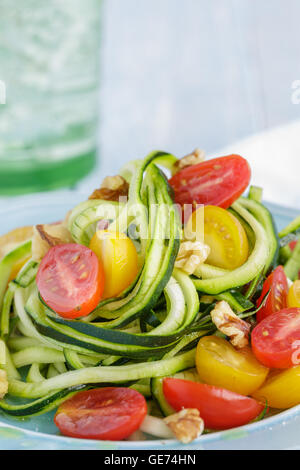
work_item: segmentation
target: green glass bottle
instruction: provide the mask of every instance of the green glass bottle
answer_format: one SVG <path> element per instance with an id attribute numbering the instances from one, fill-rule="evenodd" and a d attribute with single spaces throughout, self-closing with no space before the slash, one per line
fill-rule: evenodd
<path id="1" fill-rule="evenodd" d="M 48 190 L 63 187 L 70 187 L 92 170 L 97 158 L 99 75 L 101 19 L 101 0 L 27 0 L 23 2 L 16 0 L 1 0 L 0 29 L 0 194 L 9 195 Z"/>

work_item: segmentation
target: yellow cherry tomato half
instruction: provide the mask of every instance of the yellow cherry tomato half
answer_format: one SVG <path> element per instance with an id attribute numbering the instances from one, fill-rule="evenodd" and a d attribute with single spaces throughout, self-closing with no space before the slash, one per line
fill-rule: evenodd
<path id="1" fill-rule="evenodd" d="M 136 249 L 132 241 L 124 233 L 118 232 L 111 232 L 107 230 L 99 230 L 94 235 L 90 243 L 90 248 L 97 256 L 102 263 L 104 268 L 105 278 L 105 284 L 103 296 L 104 299 L 118 296 L 120 294 L 134 281 L 138 273 L 138 258 Z"/>
<path id="2" fill-rule="evenodd" d="M 245 263 L 249 255 L 249 245 L 247 236 L 245 230 L 237 218 L 225 209 L 215 206 L 204 206 L 204 238 L 205 244 L 209 245 L 211 250 L 206 263 L 225 269 L 235 269 Z"/>
<path id="3" fill-rule="evenodd" d="M 266 379 L 269 369 L 260 364 L 256 359 L 249 347 L 237 351 L 229 342 L 222 338 L 215 336 L 207 336 L 200 339 L 196 352 L 196 365 L 199 377 L 206 384 L 224 388 L 243 395 L 248 395 L 252 393 L 260 387 Z"/>
<path id="4" fill-rule="evenodd" d="M 253 397 L 261 401 L 266 401 L 271 408 L 282 409 L 287 409 L 300 404 L 300 366 L 296 366 L 282 371 L 273 371 L 261 388 L 254 393 Z"/>
<path id="5" fill-rule="evenodd" d="M 300 308 L 300 280 L 298 280 L 294 282 L 290 288 L 288 294 L 288 307 L 291 308 L 297 307 L 295 308 Z"/>

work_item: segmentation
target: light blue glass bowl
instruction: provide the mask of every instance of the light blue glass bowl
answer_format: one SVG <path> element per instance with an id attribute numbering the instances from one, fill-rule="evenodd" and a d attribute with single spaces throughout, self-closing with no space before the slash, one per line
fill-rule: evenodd
<path id="1" fill-rule="evenodd" d="M 38 449 L 81 450 L 152 450 L 157 449 L 161 451 L 173 449 L 177 450 L 228 449 L 300 449 L 300 405 L 291 409 L 257 423 L 251 424 L 231 430 L 204 435 L 189 445 L 184 445 L 175 440 L 150 440 L 137 442 L 131 441 L 114 442 L 74 439 L 61 436 L 53 422 L 54 412 L 24 420 L 13 419 L 3 414 L 0 415 L 0 450 Z M 57 193 L 28 196 L 16 199 L 8 199 L 0 205 L 1 234 L 20 226 L 41 223 L 55 222 L 64 218 L 66 212 L 80 202 L 86 199 L 87 194 L 64 191 Z M 291 219 L 298 215 L 296 211 L 269 204 L 279 229 L 286 225 Z"/>

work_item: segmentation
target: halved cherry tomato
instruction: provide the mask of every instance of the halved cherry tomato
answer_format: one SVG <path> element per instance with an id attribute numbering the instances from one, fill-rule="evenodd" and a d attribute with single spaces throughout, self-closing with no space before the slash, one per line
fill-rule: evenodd
<path id="1" fill-rule="evenodd" d="M 226 210 L 219 207 L 207 205 L 204 209 L 204 241 L 211 249 L 207 262 L 215 266 L 226 269 L 235 269 L 244 264 L 248 257 L 249 253 L 249 246 L 247 236 L 243 227 L 237 218 Z"/>
<path id="2" fill-rule="evenodd" d="M 213 335 L 201 338 L 198 344 L 196 354 L 196 364 L 199 377 L 204 383 L 224 388 L 243 395 L 249 395 L 259 388 L 266 379 L 269 369 L 260 364 L 257 360 L 249 347 L 237 350 L 226 340 Z"/>
<path id="3" fill-rule="evenodd" d="M 42 298 L 48 306 L 61 316 L 67 318 L 75 318 L 82 317 L 87 315 L 96 308 L 101 298 L 104 287 L 104 273 L 103 268 L 97 257 L 93 251 L 83 245 L 75 244 L 65 244 L 52 247 L 45 256 L 40 264 L 36 280 L 39 291 Z"/>
<path id="4" fill-rule="evenodd" d="M 170 179 L 170 183 L 174 190 L 176 203 L 181 205 L 190 204 L 195 208 L 197 204 L 214 205 L 225 208 L 230 207 L 235 200 L 241 195 L 248 186 L 251 176 L 251 171 L 247 160 L 238 155 L 228 156 L 209 160 L 183 169 L 177 173 Z"/>
<path id="5" fill-rule="evenodd" d="M 255 355 L 258 360 L 267 367 L 279 369 L 284 369 L 294 366 L 294 357 L 295 347 L 299 346 L 300 336 L 300 308 L 283 309 L 267 317 L 256 326 L 252 332 L 251 338 L 252 348 Z"/>
<path id="6" fill-rule="evenodd" d="M 105 285 L 103 295 L 104 299 L 118 296 L 123 291 L 134 281 L 138 273 L 138 261 L 137 252 L 132 240 L 123 233 L 119 232 L 111 232 L 107 230 L 98 230 L 93 237 L 90 243 L 90 248 L 94 251 L 101 262 L 103 264 L 105 276 Z"/>
<path id="7" fill-rule="evenodd" d="M 260 297 L 257 302 L 257 308 L 261 305 L 267 293 L 270 291 L 268 297 L 264 306 L 258 311 L 256 317 L 258 323 L 268 316 L 283 309 L 287 307 L 288 284 L 286 275 L 282 266 L 278 266 L 268 277 L 264 283 L 262 293 Z"/>
<path id="8" fill-rule="evenodd" d="M 259 400 L 267 400 L 268 405 L 273 408 L 282 409 L 287 409 L 300 404 L 300 366 L 296 366 L 283 371 L 272 371 L 266 382 L 264 383 L 262 387 L 253 394 L 253 397 Z M 300 362 L 300 343 L 299 341 L 298 350 L 295 349 L 295 358 L 297 357 L 298 365 Z"/>
<path id="9" fill-rule="evenodd" d="M 297 307 L 295 308 L 300 308 L 300 280 L 298 280 L 294 282 L 290 288 L 288 294 L 288 301 L 287 299 L 288 307 L 290 308 Z"/>
<path id="10" fill-rule="evenodd" d="M 195 408 L 199 410 L 200 414 L 204 421 L 206 428 L 218 430 L 226 429 L 243 425 L 248 423 L 259 415 L 264 410 L 264 405 L 251 398 L 240 395 L 226 389 L 180 379 L 166 378 L 163 382 L 163 390 L 165 397 L 168 402 L 177 412 L 184 408 Z"/>
<path id="11" fill-rule="evenodd" d="M 110 440 L 121 440 L 127 438 L 140 427 L 147 413 L 147 406 L 145 398 L 138 392 L 129 388 L 107 387 L 79 392 L 69 399 L 64 402 L 58 409 L 54 419 L 56 425 L 64 435 L 72 437 L 89 439 Z"/>

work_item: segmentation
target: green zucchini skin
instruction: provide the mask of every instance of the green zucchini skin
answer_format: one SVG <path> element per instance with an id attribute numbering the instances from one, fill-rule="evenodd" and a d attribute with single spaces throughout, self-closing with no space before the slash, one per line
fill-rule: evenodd
<path id="1" fill-rule="evenodd" d="M 280 239 L 280 247 L 284 247 L 290 243 L 291 241 L 296 240 L 300 237 L 300 216 L 299 216 L 295 219 L 282 230 L 280 231 L 278 235 Z"/>
<path id="2" fill-rule="evenodd" d="M 156 328 L 146 333 L 133 334 L 122 331 L 103 328 L 97 324 L 89 323 L 76 320 L 68 320 L 48 312 L 44 305 L 41 302 L 36 291 L 33 292 L 26 303 L 25 309 L 39 333 L 49 340 L 51 338 L 62 345 L 61 346 L 66 349 L 73 347 L 79 348 L 78 352 L 83 352 L 85 351 L 106 354 L 110 354 L 128 357 L 135 359 L 149 357 L 149 355 L 153 357 L 162 356 L 175 345 L 192 326 L 195 318 L 199 310 L 199 302 L 197 294 L 192 282 L 189 277 L 182 273 L 175 273 L 180 279 L 181 283 L 186 283 L 183 287 L 190 290 L 190 297 L 187 301 L 187 312 L 185 313 L 184 322 L 178 329 L 168 332 L 163 322 Z M 174 287 L 181 289 L 179 284 Z M 174 304 L 176 301 L 176 297 L 174 297 Z"/>
<path id="3" fill-rule="evenodd" d="M 59 362 L 64 361 L 64 356 L 63 352 L 56 350 L 57 349 L 48 348 L 44 346 L 32 346 L 34 347 L 29 347 L 21 351 L 16 352 L 12 354 L 12 359 L 16 367 L 19 368 L 35 363 L 46 364 Z"/>
<path id="4" fill-rule="evenodd" d="M 285 264 L 288 261 L 292 254 L 292 251 L 289 245 L 289 244 L 280 248 L 279 257 L 279 261 L 281 265 Z"/>
<path id="5" fill-rule="evenodd" d="M 217 277 L 222 277 L 229 272 L 228 270 L 220 268 L 210 265 L 204 263 L 199 265 L 196 269 L 194 273 L 194 276 L 198 277 L 201 279 L 209 279 Z"/>
<path id="6" fill-rule="evenodd" d="M 88 246 L 92 237 L 95 232 L 95 227 L 98 221 L 102 219 L 113 221 L 118 217 L 125 203 L 118 203 L 113 201 L 95 200 L 90 200 L 80 204 L 73 210 L 70 216 L 68 226 L 73 238 L 75 242 L 83 245 Z"/>
<path id="7" fill-rule="evenodd" d="M 70 370 L 75 370 L 79 369 L 84 368 L 84 366 L 79 357 L 76 351 L 70 350 L 72 349 L 65 348 L 63 351 L 65 359 L 66 362 L 69 369 Z"/>
<path id="8" fill-rule="evenodd" d="M 9 381 L 9 394 L 20 397 L 33 399 L 42 397 L 55 391 L 81 385 L 91 385 L 109 383 L 117 384 L 118 383 L 127 383 L 131 381 L 135 382 L 141 379 L 171 375 L 183 370 L 194 367 L 195 363 L 195 348 L 177 356 L 156 361 L 147 361 L 142 363 L 117 366 L 91 367 L 70 371 L 39 383 L 27 383 L 13 379 Z"/>
<path id="9" fill-rule="evenodd" d="M 21 405 L 13 405 L 9 404 L 6 400 L 0 400 L 0 410 L 4 413 L 8 415 L 12 416 L 16 418 L 22 418 L 40 415 L 48 412 L 58 407 L 61 403 L 70 398 L 79 391 L 87 389 L 87 387 L 83 385 L 72 387 L 49 393 L 42 397 L 29 403 Z"/>
<path id="10" fill-rule="evenodd" d="M 84 354 L 88 354 L 97 353 L 111 355 L 117 355 L 134 359 L 143 359 L 151 357 L 162 357 L 173 345 L 173 344 L 157 348 L 134 347 L 126 345 L 122 347 L 118 345 L 112 345 L 112 343 L 107 343 L 107 347 L 103 343 L 97 342 L 93 337 L 93 343 L 89 340 L 87 335 L 83 338 L 79 335 L 74 333 L 74 329 L 71 334 L 66 334 L 60 330 L 34 321 L 37 331 L 50 341 L 51 339 L 65 348 L 69 347 L 69 348 Z"/>
<path id="11" fill-rule="evenodd" d="M 19 287 L 27 288 L 35 279 L 38 271 L 39 263 L 33 260 L 29 260 L 23 267 L 18 274 L 16 278 L 13 282 Z"/>
<path id="12" fill-rule="evenodd" d="M 254 304 L 248 299 L 244 296 L 238 291 L 236 291 L 232 290 L 232 291 L 225 292 L 216 296 L 217 299 L 226 301 L 231 307 L 235 311 L 238 313 L 242 313 L 253 308 Z"/>
<path id="13" fill-rule="evenodd" d="M 299 240 L 291 256 L 288 260 L 284 266 L 284 269 L 287 277 L 292 281 L 294 281 L 298 279 L 300 267 L 300 240 Z"/>
<path id="14" fill-rule="evenodd" d="M 274 219 L 272 215 L 268 209 L 262 204 L 254 200 L 250 200 L 245 198 L 240 198 L 239 202 L 256 217 L 257 220 L 261 223 L 265 230 L 267 235 L 269 250 L 269 255 L 264 268 L 263 273 L 266 276 L 278 266 L 279 252 L 280 246 L 278 233 Z"/>
<path id="15" fill-rule="evenodd" d="M 27 258 L 31 255 L 31 248 L 32 244 L 31 240 L 30 240 L 18 246 L 10 252 L 4 256 L 0 262 L 0 313 L 3 306 L 3 301 L 9 279 L 11 275 L 14 264 Z"/>
<path id="16" fill-rule="evenodd" d="M 245 293 L 245 297 L 250 300 L 250 301 L 255 303 L 258 298 L 260 297 L 262 290 L 265 277 L 262 273 L 258 273 L 258 275 L 252 280 Z"/>
<path id="17" fill-rule="evenodd" d="M 5 338 L 9 335 L 10 329 L 10 317 L 13 301 L 15 289 L 15 285 L 12 283 L 10 283 L 7 289 L 3 299 L 3 305 L 1 314 L 0 319 L 0 332 L 1 338 Z"/>
<path id="18" fill-rule="evenodd" d="M 102 328 L 102 323 L 90 323 L 77 320 L 68 320 L 61 317 L 48 310 L 40 300 L 37 291 L 33 291 L 26 304 L 25 309 L 32 320 L 39 333 L 60 343 L 64 349 L 72 349 L 72 345 L 99 353 L 119 355 L 135 359 L 152 356 L 161 356 L 174 346 L 193 326 L 194 321 L 199 311 L 199 298 L 193 283 L 189 276 L 180 271 L 175 269 L 174 276 L 169 282 L 166 291 L 169 297 L 170 310 L 166 318 L 150 331 L 145 333 L 130 333 L 114 329 Z"/>
<path id="19" fill-rule="evenodd" d="M 256 202 L 261 203 L 262 201 L 263 192 L 263 188 L 256 186 L 252 185 L 249 190 L 248 199 L 253 200 Z"/>
<path id="20" fill-rule="evenodd" d="M 165 377 L 161 377 L 157 378 L 151 379 L 150 386 L 152 397 L 153 399 L 157 404 L 163 416 L 168 416 L 173 414 L 176 412 L 172 407 L 167 401 L 164 395 L 163 390 L 163 381 Z"/>
<path id="21" fill-rule="evenodd" d="M 41 363 L 33 362 L 29 369 L 26 379 L 26 382 L 36 383 L 37 382 L 43 381 L 45 378 L 41 373 L 42 365 Z"/>
<path id="22" fill-rule="evenodd" d="M 255 235 L 253 231 L 247 222 L 235 211 L 231 208 L 229 208 L 228 211 L 238 219 L 245 231 L 248 239 L 249 249 L 249 253 L 251 253 L 254 247 L 255 243 Z"/>

